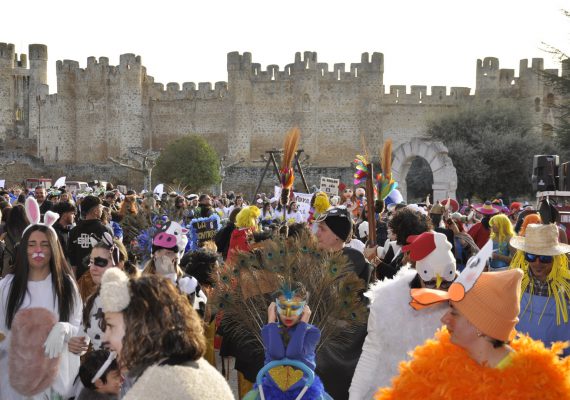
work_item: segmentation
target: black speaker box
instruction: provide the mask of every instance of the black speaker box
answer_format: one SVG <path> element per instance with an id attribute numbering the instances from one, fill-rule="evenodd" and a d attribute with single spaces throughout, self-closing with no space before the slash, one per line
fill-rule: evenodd
<path id="1" fill-rule="evenodd" d="M 559 155 L 535 155 L 533 159 L 533 168 L 532 181 L 533 191 L 552 191 L 557 190 L 556 179 L 558 175 L 559 159 Z"/>

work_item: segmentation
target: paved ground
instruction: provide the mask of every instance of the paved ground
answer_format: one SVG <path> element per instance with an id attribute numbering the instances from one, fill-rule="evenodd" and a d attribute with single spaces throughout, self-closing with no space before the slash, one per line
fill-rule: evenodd
<path id="1" fill-rule="evenodd" d="M 230 360 L 229 373 L 229 384 L 233 392 L 236 399 L 238 399 L 238 389 L 237 376 L 237 372 L 234 368 L 234 365 L 235 359 L 231 358 Z M 216 366 L 218 370 L 221 374 L 222 368 L 222 360 L 220 356 L 218 351 L 216 351 Z"/>

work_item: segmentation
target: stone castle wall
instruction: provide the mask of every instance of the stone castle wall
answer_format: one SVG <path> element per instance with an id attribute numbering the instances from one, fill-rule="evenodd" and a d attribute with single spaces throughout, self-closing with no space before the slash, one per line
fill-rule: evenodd
<path id="1" fill-rule="evenodd" d="M 244 158 L 247 168 L 268 149 L 281 147 L 284 134 L 294 125 L 300 126 L 302 133 L 301 145 L 314 167 L 348 167 L 356 154 L 362 151 L 361 136 L 365 139 L 371 153 L 377 154 L 384 138 L 394 139 L 394 147 L 425 135 L 428 121 L 463 106 L 485 102 L 506 101 L 528 110 L 537 133 L 550 132 L 555 122 L 553 105 L 557 99 L 549 87 L 543 84 L 537 72 L 544 70 L 542 59 L 522 60 L 517 77 L 512 69 L 501 69 L 497 58 L 477 59 L 475 93 L 464 87 L 423 86 L 383 85 L 384 57 L 381 53 L 363 53 L 359 63 L 330 65 L 318 61 L 316 52 L 296 53 L 294 62 L 283 67 L 269 65 L 265 69 L 253 61 L 250 53 L 229 53 L 227 58 L 228 82 L 204 83 L 169 83 L 165 86 L 148 75 L 140 57 L 133 54 L 121 54 L 119 65 L 111 66 L 107 57 L 90 57 L 85 68 L 70 60 L 56 61 L 57 93 L 49 94 L 47 83 L 47 46 L 29 45 L 30 66 L 25 55 L 17 56 L 13 45 L 0 43 L 0 141 L 6 149 L 13 149 L 14 143 L 23 143 L 20 150 L 36 156 L 53 165 L 108 164 L 108 157 L 118 158 L 127 155 L 129 147 L 163 148 L 172 140 L 190 133 L 202 134 L 219 154 L 230 160 Z"/>

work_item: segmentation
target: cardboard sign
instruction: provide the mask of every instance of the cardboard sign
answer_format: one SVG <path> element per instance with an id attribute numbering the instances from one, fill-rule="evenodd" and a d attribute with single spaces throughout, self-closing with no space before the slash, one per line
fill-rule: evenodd
<path id="1" fill-rule="evenodd" d="M 189 240 L 190 250 L 194 251 L 199 248 L 203 242 L 214 239 L 216 233 L 221 227 L 219 214 L 214 213 L 212 216 L 205 218 L 201 218 L 193 219 L 188 226 L 190 233 L 190 242 Z"/>
<path id="2" fill-rule="evenodd" d="M 313 194 L 309 194 L 303 193 L 293 192 L 293 197 L 292 201 L 296 202 L 298 206 L 298 210 L 301 214 L 305 220 L 309 217 L 310 206 L 310 202 Z M 281 188 L 278 186 L 274 186 L 274 193 L 275 197 L 280 198 L 281 192 Z"/>
<path id="3" fill-rule="evenodd" d="M 329 196 L 334 195 L 338 195 L 339 192 L 339 188 L 340 180 L 338 179 L 329 178 L 325 177 L 321 177 L 320 190 L 328 194 Z"/>

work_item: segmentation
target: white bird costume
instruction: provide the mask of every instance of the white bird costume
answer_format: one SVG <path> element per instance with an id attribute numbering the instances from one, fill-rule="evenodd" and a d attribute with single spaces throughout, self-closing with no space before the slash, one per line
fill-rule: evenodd
<path id="1" fill-rule="evenodd" d="M 447 305 L 441 304 L 418 312 L 410 306 L 411 299 L 410 290 L 412 281 L 418 274 L 423 282 L 436 281 L 437 288 L 444 281 L 451 282 L 456 278 L 455 259 L 445 235 L 437 232 L 426 232 L 420 235 L 408 237 L 408 244 L 401 250 L 410 253 L 410 259 L 416 262 L 416 270 L 405 265 L 393 278 L 376 283 L 365 295 L 371 299 L 370 313 L 368 321 L 368 331 L 360 358 L 349 391 L 349 400 L 372 399 L 379 387 L 389 386 L 392 377 L 398 375 L 398 366 L 401 361 L 409 358 L 408 353 L 427 339 L 432 337 L 441 324 L 440 320 L 447 310 Z"/>

